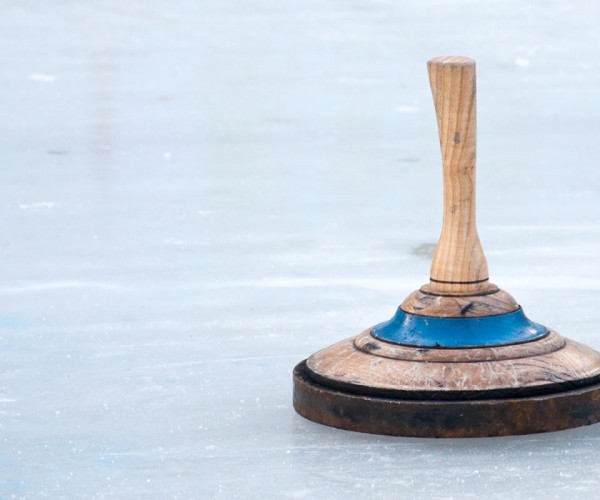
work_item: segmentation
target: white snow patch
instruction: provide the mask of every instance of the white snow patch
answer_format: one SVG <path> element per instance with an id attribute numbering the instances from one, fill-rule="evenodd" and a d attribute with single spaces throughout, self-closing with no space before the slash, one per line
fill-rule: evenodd
<path id="1" fill-rule="evenodd" d="M 45 83 L 54 83 L 56 80 L 56 76 L 51 74 L 39 73 L 33 73 L 28 76 L 28 79 L 34 81 Z"/>
<path id="2" fill-rule="evenodd" d="M 419 111 L 419 107 L 418 106 L 410 105 L 402 105 L 396 107 L 395 110 L 396 111 L 400 113 L 414 113 Z"/>
<path id="3" fill-rule="evenodd" d="M 188 244 L 189 243 L 184 240 L 183 240 L 175 238 L 168 238 L 164 240 L 165 244 L 173 246 L 184 246 Z"/>
<path id="4" fill-rule="evenodd" d="M 530 60 L 526 58 L 522 57 L 517 57 L 516 59 L 515 57 L 514 64 L 518 67 L 525 68 L 530 66 Z"/>
<path id="5" fill-rule="evenodd" d="M 314 493 L 314 490 L 306 488 L 301 488 L 294 491 L 289 491 L 286 495 L 292 498 L 296 499 L 300 499 L 312 497 Z"/>
<path id="6" fill-rule="evenodd" d="M 55 202 L 51 202 L 43 201 L 42 202 L 22 203 L 19 204 L 18 207 L 23 210 L 36 209 L 48 209 L 55 208 L 59 206 L 59 204 Z"/>

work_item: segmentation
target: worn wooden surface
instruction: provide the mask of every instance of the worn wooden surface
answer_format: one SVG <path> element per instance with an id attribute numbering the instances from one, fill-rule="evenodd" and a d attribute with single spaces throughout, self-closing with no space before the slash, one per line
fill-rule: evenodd
<path id="1" fill-rule="evenodd" d="M 475 197 L 476 169 L 476 98 L 475 61 L 465 57 L 437 57 L 428 62 L 429 77 L 437 119 L 443 166 L 444 192 L 444 214 L 442 231 L 430 270 L 431 290 L 437 293 L 455 292 L 471 295 L 488 289 L 488 268 L 476 228 Z"/>
<path id="2" fill-rule="evenodd" d="M 509 313 L 515 311 L 519 306 L 515 299 L 505 291 L 496 288 L 491 290 L 492 293 L 472 295 L 443 295 L 425 292 L 431 287 L 427 286 L 410 294 L 400 306 L 405 312 L 427 316 L 446 317 L 477 317 Z"/>
<path id="3" fill-rule="evenodd" d="M 534 342 L 528 342 L 492 347 L 481 347 L 464 349 L 446 348 L 415 348 L 410 346 L 395 344 L 378 339 L 370 334 L 372 330 L 368 329 L 353 338 L 354 349 L 379 357 L 407 361 L 442 363 L 462 363 L 496 361 L 525 358 L 547 354 L 565 348 L 565 339 L 551 329 L 546 336 Z M 313 356 L 319 356 L 321 351 Z M 340 342 L 345 344 L 347 340 Z"/>
<path id="4" fill-rule="evenodd" d="M 562 337 L 552 330 L 547 337 L 533 342 L 488 348 L 452 349 L 418 348 L 391 344 L 378 341 L 367 333 L 341 341 L 311 356 L 307 361 L 307 368 L 312 376 L 322 384 L 364 394 L 383 394 L 406 399 L 468 399 L 543 393 L 562 390 L 588 384 L 600 378 L 600 354 L 588 347 Z"/>

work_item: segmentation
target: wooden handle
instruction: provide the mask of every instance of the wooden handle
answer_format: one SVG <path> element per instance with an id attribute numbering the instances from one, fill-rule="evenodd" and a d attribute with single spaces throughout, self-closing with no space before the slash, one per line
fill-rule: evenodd
<path id="1" fill-rule="evenodd" d="M 485 292 L 490 289 L 487 264 L 476 228 L 475 200 L 476 166 L 476 92 L 475 61 L 465 57 L 439 57 L 428 61 L 428 72 L 437 118 L 443 165 L 444 205 L 443 228 L 431 266 L 429 291 L 434 293 L 469 294 Z"/>

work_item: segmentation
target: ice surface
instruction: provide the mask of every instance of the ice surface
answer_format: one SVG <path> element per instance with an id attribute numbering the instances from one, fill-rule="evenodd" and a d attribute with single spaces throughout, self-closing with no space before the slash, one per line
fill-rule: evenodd
<path id="1" fill-rule="evenodd" d="M 291 410 L 291 372 L 295 363 L 319 349 L 388 318 L 408 293 L 427 280 L 430 248 L 439 235 L 441 212 L 441 165 L 425 62 L 432 56 L 463 53 L 478 60 L 479 124 L 479 223 L 493 281 L 515 295 L 531 319 L 600 349 L 600 202 L 600 74 L 598 2 L 545 2 L 229 1 L 5 2 L 0 18 L 1 92 L 0 257 L 0 498 L 597 498 L 600 485 L 600 425 L 545 435 L 477 440 L 429 440 L 380 437 L 340 431 L 308 422 Z"/>

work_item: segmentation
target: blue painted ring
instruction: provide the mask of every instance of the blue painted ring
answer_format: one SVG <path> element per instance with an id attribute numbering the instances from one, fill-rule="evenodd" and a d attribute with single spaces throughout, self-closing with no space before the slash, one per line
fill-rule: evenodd
<path id="1" fill-rule="evenodd" d="M 374 326 L 371 330 L 371 334 L 378 339 L 393 343 L 418 347 L 451 348 L 463 348 L 486 347 L 526 342 L 541 338 L 548 334 L 547 328 L 528 319 L 520 307 L 516 311 L 505 314 L 481 317 L 451 318 L 444 318 L 418 315 L 406 313 L 400 307 L 392 319 Z"/>

